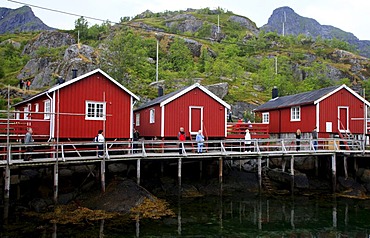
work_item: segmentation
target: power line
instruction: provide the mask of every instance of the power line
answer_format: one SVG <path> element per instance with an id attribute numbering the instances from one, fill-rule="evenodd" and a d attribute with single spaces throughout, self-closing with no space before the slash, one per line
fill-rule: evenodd
<path id="1" fill-rule="evenodd" d="M 59 13 L 73 16 L 82 17 L 93 20 L 105 22 L 106 20 L 101 19 L 93 17 L 86 16 L 78 14 L 68 12 L 54 9 L 44 7 L 30 4 L 22 2 L 11 0 L 7 0 L 7 1 L 19 4 L 23 4 L 24 5 L 41 9 L 45 10 Z M 109 21 L 110 22 L 117 24 L 119 24 L 120 23 Z"/>

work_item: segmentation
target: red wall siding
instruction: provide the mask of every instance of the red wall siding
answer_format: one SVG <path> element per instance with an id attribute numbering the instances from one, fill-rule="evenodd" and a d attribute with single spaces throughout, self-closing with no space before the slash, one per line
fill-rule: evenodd
<path id="1" fill-rule="evenodd" d="M 225 110 L 226 110 L 224 106 L 218 102 L 198 88 L 194 88 L 194 89 L 171 102 L 165 106 L 165 137 L 176 137 L 180 127 L 184 127 L 185 131 L 188 135 L 190 130 L 189 125 L 189 106 L 199 106 L 203 107 L 203 135 L 210 137 L 225 137 L 225 129 L 226 125 Z"/>
<path id="2" fill-rule="evenodd" d="M 24 107 L 27 107 L 29 103 L 31 105 L 30 115 L 29 119 L 32 120 L 28 123 L 31 128 L 32 126 L 34 137 L 36 138 L 39 136 L 45 137 L 49 138 L 50 126 L 50 120 L 44 119 L 44 114 L 41 112 L 44 112 L 44 100 L 48 100 L 47 96 L 42 96 L 38 98 L 37 98 L 33 101 L 22 104 L 16 107 L 16 110 L 19 110 L 20 114 L 21 121 L 24 117 Z M 39 105 L 39 109 L 38 113 L 35 113 L 36 106 L 37 102 Z M 26 123 L 29 120 L 25 120 Z"/>
<path id="3" fill-rule="evenodd" d="M 334 133 L 338 133 L 338 107 L 340 106 L 349 107 L 349 129 L 351 133 L 358 134 L 362 134 L 364 129 L 362 128 L 364 127 L 363 120 L 351 120 L 357 118 L 364 118 L 364 106 L 363 102 L 346 90 L 342 89 L 324 100 L 320 104 L 320 123 L 319 127 L 321 132 L 325 132 L 326 122 L 332 122 L 332 128 Z"/>
<path id="4" fill-rule="evenodd" d="M 143 110 L 135 111 L 135 114 L 140 113 L 140 126 L 135 126 L 138 131 L 139 131 L 140 135 L 140 136 L 147 137 L 152 137 L 156 136 L 160 139 L 161 119 L 161 109 L 159 105 L 155 105 L 155 106 L 142 109 Z M 155 123 L 149 123 L 150 121 L 150 112 L 151 108 L 155 110 Z M 134 123 L 136 123 L 136 114 L 134 117 Z"/>
<path id="5" fill-rule="evenodd" d="M 114 139 L 117 138 L 130 138 L 130 119 L 131 115 L 130 111 L 131 95 L 125 92 L 101 74 L 97 73 L 86 78 L 80 80 L 71 85 L 66 86 L 60 90 L 60 112 L 67 113 L 80 114 L 75 116 L 67 115 L 60 115 L 59 136 L 61 138 L 93 138 L 99 129 L 104 129 L 104 123 L 105 125 L 105 137 Z M 104 97 L 106 104 L 106 121 L 88 120 L 85 119 L 85 101 L 88 100 L 100 102 L 104 102 Z M 56 105 L 56 110 L 58 110 L 58 105 Z"/>

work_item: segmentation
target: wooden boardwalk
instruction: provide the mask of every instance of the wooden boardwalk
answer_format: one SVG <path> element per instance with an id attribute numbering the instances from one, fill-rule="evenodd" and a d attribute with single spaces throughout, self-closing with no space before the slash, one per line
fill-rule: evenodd
<path id="1" fill-rule="evenodd" d="M 83 142 L 73 143 L 69 142 L 55 143 L 36 143 L 32 144 L 33 152 L 26 152 L 26 146 L 19 143 L 0 144 L 0 168 L 3 168 L 5 172 L 5 198 L 9 198 L 10 181 L 11 169 L 50 166 L 54 166 L 54 186 L 56 189 L 54 197 L 57 200 L 58 174 L 58 170 L 59 166 L 84 164 L 89 163 L 100 163 L 100 171 L 102 191 L 105 191 L 105 173 L 106 163 L 117 163 L 125 161 L 136 161 L 137 182 L 140 183 L 140 173 L 141 161 L 168 160 L 174 160 L 178 162 L 178 174 L 179 184 L 181 187 L 181 177 L 182 163 L 187 162 L 202 161 L 206 159 L 218 161 L 219 167 L 219 176 L 220 182 L 222 182 L 223 170 L 223 160 L 233 160 L 254 159 L 258 161 L 258 175 L 261 187 L 262 171 L 262 160 L 267 162 L 271 158 L 284 158 L 290 161 L 290 174 L 294 177 L 294 158 L 311 156 L 317 159 L 320 156 L 332 157 L 332 167 L 333 183 L 336 183 L 336 157 L 338 154 L 343 155 L 345 167 L 347 157 L 366 157 L 370 156 L 370 150 L 365 150 L 362 141 L 337 139 L 319 139 L 316 144 L 311 140 L 300 140 L 300 146 L 295 139 L 253 139 L 250 145 L 246 144 L 244 140 L 238 139 L 227 139 L 223 140 L 205 141 L 202 153 L 197 153 L 197 144 L 193 141 L 187 141 L 183 143 L 176 141 L 145 140 L 132 142 L 133 141 L 109 141 L 104 143 L 104 155 L 100 159 L 97 155 L 97 144 L 92 142 L 85 143 Z M 28 154 L 33 156 L 31 161 L 25 161 L 21 159 Z M 182 154 L 179 153 L 180 147 Z"/>

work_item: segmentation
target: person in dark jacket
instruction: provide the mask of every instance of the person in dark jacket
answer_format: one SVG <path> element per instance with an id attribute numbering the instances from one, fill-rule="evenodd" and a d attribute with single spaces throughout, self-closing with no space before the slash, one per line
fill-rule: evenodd
<path id="1" fill-rule="evenodd" d="M 33 150 L 33 147 L 29 145 L 31 144 L 35 141 L 34 140 L 32 136 L 33 132 L 33 130 L 32 128 L 28 128 L 24 138 L 24 143 L 26 146 L 26 154 L 24 160 L 24 161 L 28 161 L 32 160 L 32 155 L 30 154 Z"/>

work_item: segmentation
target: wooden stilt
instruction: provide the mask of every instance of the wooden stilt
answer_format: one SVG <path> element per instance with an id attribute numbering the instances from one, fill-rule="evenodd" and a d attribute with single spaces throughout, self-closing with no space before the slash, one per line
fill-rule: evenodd
<path id="1" fill-rule="evenodd" d="M 223 160 L 221 156 L 219 159 L 219 182 L 222 183 L 223 181 Z"/>
<path id="2" fill-rule="evenodd" d="M 101 162 L 101 190 L 104 194 L 105 190 L 105 162 L 104 158 Z"/>
<path id="3" fill-rule="evenodd" d="M 4 177 L 5 181 L 4 194 L 4 198 L 5 200 L 9 200 L 10 196 L 10 168 L 8 164 L 5 168 L 5 175 Z"/>
<path id="4" fill-rule="evenodd" d="M 258 156 L 258 178 L 259 190 L 261 193 L 262 189 L 262 163 L 261 161 L 262 157 L 260 156 Z"/>
<path id="5" fill-rule="evenodd" d="M 344 162 L 343 160 L 344 164 L 344 167 L 345 179 L 348 179 L 348 174 L 347 161 L 347 157 L 348 156 L 344 155 Z"/>
<path id="6" fill-rule="evenodd" d="M 182 160 L 180 157 L 178 160 L 178 176 L 179 190 L 181 187 L 181 182 L 182 168 Z"/>
<path id="7" fill-rule="evenodd" d="M 140 159 L 138 159 L 137 162 L 137 184 L 140 185 L 140 176 L 141 178 L 140 174 L 141 176 L 141 172 L 140 169 L 141 171 L 141 166 Z"/>
<path id="8" fill-rule="evenodd" d="M 336 154 L 333 154 L 332 157 L 331 165 L 332 169 L 331 167 L 332 171 L 332 179 L 333 193 L 335 193 L 336 189 Z"/>
<path id="9" fill-rule="evenodd" d="M 285 172 L 286 162 L 286 161 L 285 157 L 282 157 L 282 172 Z"/>
<path id="10" fill-rule="evenodd" d="M 162 178 L 164 174 L 164 164 L 162 160 L 161 162 L 161 166 L 160 164 L 161 168 L 160 166 L 161 173 Z"/>
<path id="11" fill-rule="evenodd" d="M 199 162 L 200 172 L 200 179 L 202 179 L 203 169 L 203 161 L 201 161 Z"/>
<path id="12" fill-rule="evenodd" d="M 358 158 L 354 157 L 354 168 L 356 175 L 358 171 L 358 166 L 357 159 Z"/>
<path id="13" fill-rule="evenodd" d="M 294 177 L 295 173 L 294 172 L 294 155 L 292 155 L 290 161 L 290 167 L 291 183 L 291 194 L 294 194 L 294 182 L 295 184 Z"/>
<path id="14" fill-rule="evenodd" d="M 58 163 L 57 161 L 54 165 L 54 202 L 57 203 L 58 201 L 58 188 L 59 190 L 58 185 L 59 181 L 58 168 Z"/>
<path id="15" fill-rule="evenodd" d="M 318 157 L 316 156 L 314 157 L 315 167 L 315 173 L 316 177 L 318 177 L 319 171 L 319 164 Z"/>

